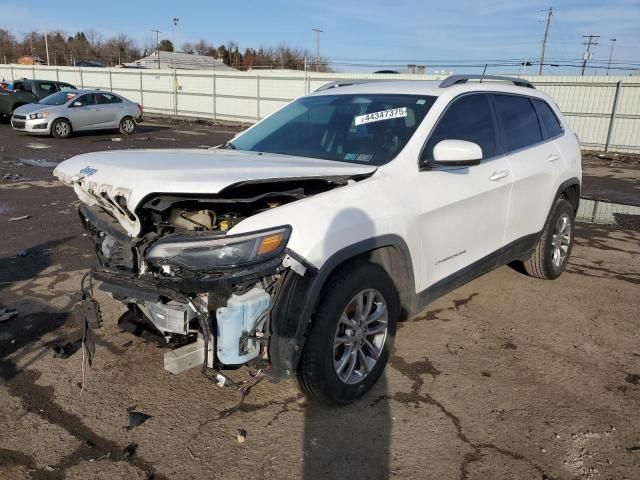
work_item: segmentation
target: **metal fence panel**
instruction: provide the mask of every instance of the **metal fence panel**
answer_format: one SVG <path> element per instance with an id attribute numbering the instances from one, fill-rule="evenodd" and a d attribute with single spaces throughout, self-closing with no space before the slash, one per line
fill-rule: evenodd
<path id="1" fill-rule="evenodd" d="M 111 90 L 143 105 L 147 112 L 246 122 L 254 122 L 270 114 L 293 99 L 315 90 L 328 82 L 347 79 L 380 79 L 443 80 L 444 75 L 341 73 L 328 73 L 293 71 L 268 71 L 236 72 L 135 69 L 55 67 L 16 65 L 0 65 L 0 79 L 36 78 L 65 81 L 82 88 L 96 88 Z M 620 152 L 640 152 L 640 79 L 628 77 L 526 76 L 537 88 L 547 93 L 554 99 L 585 147 L 600 150 L 607 149 Z"/>

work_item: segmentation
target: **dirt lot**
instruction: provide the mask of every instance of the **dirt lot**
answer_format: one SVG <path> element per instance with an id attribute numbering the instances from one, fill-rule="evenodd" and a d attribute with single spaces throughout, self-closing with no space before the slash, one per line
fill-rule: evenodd
<path id="1" fill-rule="evenodd" d="M 238 403 L 238 391 L 210 383 L 196 368 L 176 377 L 162 369 L 163 348 L 117 329 L 116 321 L 123 310 L 105 295 L 99 294 L 105 321 L 97 340 L 97 360 L 82 381 L 79 321 L 70 313 L 81 276 L 94 259 L 77 220 L 74 193 L 51 178 L 52 165 L 77 153 L 110 148 L 171 147 L 215 145 L 232 136 L 232 128 L 199 125 L 148 125 L 132 138 L 112 141 L 116 134 L 87 135 L 64 141 L 18 135 L 0 124 L 0 307 L 15 308 L 19 316 L 0 324 L 0 479 L 110 479 L 291 478 L 420 479 L 638 479 L 640 470 L 640 232 L 618 227 L 581 224 L 568 272 L 552 283 L 531 279 L 506 266 L 442 298 L 398 330 L 395 353 L 383 379 L 359 404 L 332 410 L 305 401 L 292 380 L 274 384 L 264 380 L 252 389 L 241 408 L 227 417 L 222 412 Z M 589 156 L 585 194 L 640 204 L 638 167 Z M 140 425 L 128 430 L 130 408 L 152 416 Z M 67 359 L 54 357 L 53 346 L 70 343 Z M 250 378 L 245 368 L 230 373 L 236 381 Z M 29 219 L 8 222 L 26 214 Z"/>

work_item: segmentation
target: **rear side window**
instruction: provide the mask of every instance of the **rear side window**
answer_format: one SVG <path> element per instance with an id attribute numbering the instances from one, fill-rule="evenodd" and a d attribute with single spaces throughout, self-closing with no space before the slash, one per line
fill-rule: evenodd
<path id="1" fill-rule="evenodd" d="M 98 104 L 102 105 L 109 104 L 121 103 L 122 101 L 120 98 L 112 94 L 104 93 L 99 93 L 101 94 L 96 94 Z"/>
<path id="2" fill-rule="evenodd" d="M 501 122 L 505 136 L 506 150 L 508 152 L 520 149 L 538 143 L 542 141 L 542 135 L 536 112 L 529 98 L 521 96 L 509 95 L 494 95 L 495 100 L 496 112 Z"/>
<path id="3" fill-rule="evenodd" d="M 38 86 L 42 94 L 47 95 L 54 93 L 57 91 L 53 83 L 40 83 Z"/>
<path id="4" fill-rule="evenodd" d="M 76 90 L 76 87 L 66 83 L 58 83 L 58 86 L 61 92 L 62 91 Z"/>
<path id="5" fill-rule="evenodd" d="M 453 102 L 447 109 L 435 127 L 425 147 L 422 159 L 426 161 L 433 160 L 433 149 L 441 140 L 463 140 L 476 143 L 482 148 L 483 158 L 489 158 L 497 154 L 497 148 L 496 131 L 488 95 L 484 94 L 475 94 L 465 96 Z"/>
<path id="6" fill-rule="evenodd" d="M 545 136 L 545 138 L 552 138 L 560 135 L 563 133 L 563 129 L 557 117 L 549 105 L 545 101 L 534 99 L 533 102 L 543 128 Z"/>

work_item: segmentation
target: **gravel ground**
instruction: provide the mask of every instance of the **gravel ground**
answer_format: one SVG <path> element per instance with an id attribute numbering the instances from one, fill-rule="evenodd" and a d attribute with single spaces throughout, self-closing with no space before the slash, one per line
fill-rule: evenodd
<path id="1" fill-rule="evenodd" d="M 394 354 L 382 380 L 358 404 L 333 410 L 305 401 L 292 381 L 258 383 L 250 392 L 241 408 L 227 416 L 224 411 L 238 404 L 239 394 L 234 388 L 221 388 L 204 378 L 197 368 L 175 377 L 162 368 L 163 348 L 117 329 L 116 322 L 122 307 L 98 292 L 105 323 L 97 338 L 97 358 L 83 379 L 80 322 L 70 313 L 82 274 L 93 262 L 92 253 L 77 220 L 75 195 L 50 177 L 53 164 L 76 153 L 113 148 L 217 145 L 232 135 L 234 130 L 223 126 L 148 124 L 134 137 L 112 142 L 116 134 L 92 134 L 64 141 L 18 135 L 0 124 L 0 308 L 15 308 L 19 315 L 0 324 L 0 479 L 114 479 L 284 478 L 327 479 L 340 477 L 362 479 L 640 479 L 640 297 L 640 231 L 613 226 L 580 225 L 569 270 L 554 282 L 531 279 L 505 266 L 434 302 L 427 310 L 399 327 Z M 621 175 L 629 188 L 636 188 L 637 169 L 587 161 L 595 179 Z M 129 430 L 128 409 L 151 415 L 143 424 Z M 69 358 L 55 358 L 53 346 L 68 344 Z M 244 368 L 229 373 L 235 381 L 252 380 Z M 618 187 L 604 188 L 602 195 L 614 195 Z M 8 222 L 26 214 L 28 219 Z"/>

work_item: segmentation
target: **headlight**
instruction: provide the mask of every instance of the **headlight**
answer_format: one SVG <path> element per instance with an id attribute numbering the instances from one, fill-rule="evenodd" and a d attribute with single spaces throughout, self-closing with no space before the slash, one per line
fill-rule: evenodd
<path id="1" fill-rule="evenodd" d="M 31 114 L 29 116 L 30 119 L 36 119 L 47 118 L 48 116 L 48 112 L 41 112 L 37 113 Z"/>
<path id="2" fill-rule="evenodd" d="M 290 227 L 281 227 L 276 229 L 244 235 L 230 236 L 179 237 L 169 238 L 165 241 L 160 241 L 153 246 L 146 255 L 146 259 L 154 263 L 164 262 L 199 271 L 250 265 L 268 260 L 276 257 L 284 251 L 290 234 Z"/>

